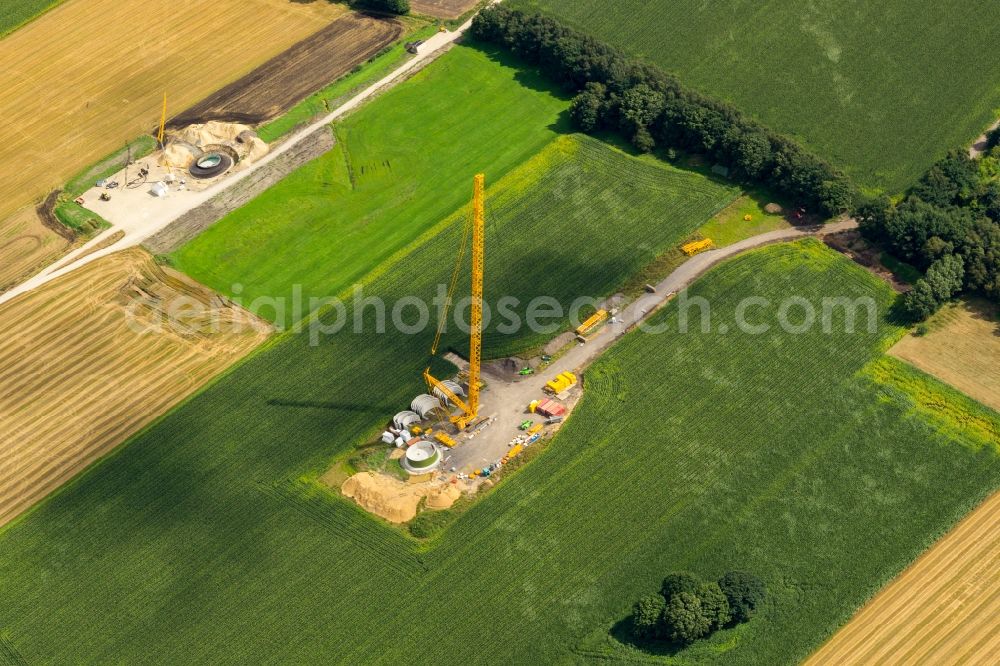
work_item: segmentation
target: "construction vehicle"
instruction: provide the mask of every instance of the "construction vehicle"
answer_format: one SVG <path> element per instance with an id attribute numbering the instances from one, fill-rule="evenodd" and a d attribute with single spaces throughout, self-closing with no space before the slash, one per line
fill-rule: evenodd
<path id="1" fill-rule="evenodd" d="M 528 376 L 534 374 L 534 370 L 533 369 L 529 367 L 525 367 L 519 371 L 519 375 L 522 376 Z"/>
<path id="2" fill-rule="evenodd" d="M 572 387 L 577 383 L 577 379 L 575 375 L 569 371 L 565 371 L 546 383 L 546 388 L 556 395 Z"/>
<path id="3" fill-rule="evenodd" d="M 702 251 L 709 249 L 713 247 L 713 241 L 708 238 L 687 243 L 681 246 L 681 249 L 684 254 L 688 256 L 692 256 Z"/>
<path id="4" fill-rule="evenodd" d="M 581 324 L 575 331 L 577 336 L 584 336 L 588 334 L 608 317 L 608 313 L 605 309 L 600 309 Z"/>
<path id="5" fill-rule="evenodd" d="M 431 356 L 436 355 L 447 318 L 447 310 L 452 301 L 452 297 L 459 275 L 470 231 L 472 239 L 471 251 L 472 276 L 471 281 L 470 340 L 467 401 L 462 399 L 440 381 L 431 375 L 430 364 L 422 374 L 432 394 L 435 388 L 460 410 L 460 414 L 452 416 L 450 420 L 461 431 L 477 418 L 479 407 L 481 363 L 485 219 L 484 192 L 485 174 L 477 174 L 474 178 L 471 225 L 467 225 L 453 272 L 443 312 L 431 350 Z"/>
<path id="6" fill-rule="evenodd" d="M 434 439 L 443 445 L 449 448 L 453 448 L 457 443 L 454 439 L 445 433 L 440 431 L 434 434 Z"/>

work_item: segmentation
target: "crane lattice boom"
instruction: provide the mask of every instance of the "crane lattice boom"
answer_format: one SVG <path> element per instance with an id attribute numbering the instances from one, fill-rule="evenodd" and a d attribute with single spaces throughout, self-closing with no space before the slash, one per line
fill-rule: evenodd
<path id="1" fill-rule="evenodd" d="M 472 229 L 472 265 L 470 323 L 469 380 L 468 400 L 464 401 L 438 380 L 431 375 L 429 366 L 424 372 L 424 378 L 430 388 L 437 389 L 453 404 L 461 410 L 461 414 L 454 416 L 451 420 L 460 430 L 464 430 L 478 415 L 480 388 L 483 301 L 485 216 L 484 203 L 485 174 L 477 174 L 474 178 Z M 440 327 L 432 349 L 432 354 L 436 352 L 442 328 Z M 460 252 L 459 261 L 465 253 Z M 449 293 L 448 302 L 452 299 Z"/>

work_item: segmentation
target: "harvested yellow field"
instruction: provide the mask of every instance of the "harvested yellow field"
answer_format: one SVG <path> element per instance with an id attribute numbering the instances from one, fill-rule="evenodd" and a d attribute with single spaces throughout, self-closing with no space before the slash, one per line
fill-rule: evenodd
<path id="1" fill-rule="evenodd" d="M 808 666 L 846 665 L 995 664 L 1000 653 L 1000 633 L 995 626 L 1000 613 L 1000 496 L 1000 492 L 985 502 L 884 589 L 826 644 L 805 662 Z"/>
<path id="2" fill-rule="evenodd" d="M 965 301 L 947 306 L 932 319 L 929 332 L 922 336 L 908 335 L 891 348 L 890 354 L 908 362 L 996 410 L 1000 410 L 1000 324 L 996 307 L 984 301 Z"/>
<path id="3" fill-rule="evenodd" d="M 52 262 L 68 250 L 73 243 L 43 225 L 33 207 L 29 206 L 21 209 L 0 223 L 0 293 L 28 277 L 38 267 Z"/>
<path id="4" fill-rule="evenodd" d="M 323 2 L 303 3 L 286 0 L 69 0 L 0 41 L 0 118 L 0 244 L 8 242 L 18 221 L 8 216 L 37 201 L 91 163 L 122 147 L 126 141 L 152 129 L 159 121 L 163 92 L 168 93 L 171 112 L 179 112 L 313 33 L 347 11 L 343 6 Z M 47 245 L 57 235 L 43 228 L 40 234 L 27 232 L 10 247 L 24 247 L 25 255 L 31 255 L 31 238 L 38 234 Z"/>
<path id="5" fill-rule="evenodd" d="M 146 251 L 133 249 L 105 257 L 0 307 L 0 525 L 4 524 L 183 399 L 261 343 L 271 331 L 270 327 L 190 279 L 158 266 Z"/>

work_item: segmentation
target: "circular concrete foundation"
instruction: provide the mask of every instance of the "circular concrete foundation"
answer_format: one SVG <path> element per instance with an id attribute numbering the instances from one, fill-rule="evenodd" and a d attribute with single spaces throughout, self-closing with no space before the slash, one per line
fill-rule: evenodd
<path id="1" fill-rule="evenodd" d="M 220 152 L 211 152 L 203 155 L 196 159 L 189 170 L 190 174 L 195 178 L 204 179 L 213 177 L 221 174 L 228 170 L 233 164 L 232 158 L 227 155 Z"/>
<path id="2" fill-rule="evenodd" d="M 437 447 L 433 443 L 423 440 L 410 444 L 401 462 L 404 469 L 411 474 L 425 474 L 438 468 L 441 463 L 441 456 Z"/>

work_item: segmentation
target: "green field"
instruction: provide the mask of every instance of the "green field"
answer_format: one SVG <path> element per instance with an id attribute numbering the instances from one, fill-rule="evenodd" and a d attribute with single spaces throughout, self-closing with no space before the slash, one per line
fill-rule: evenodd
<path id="1" fill-rule="evenodd" d="M 761 249 L 715 268 L 691 289 L 712 304 L 712 332 L 677 334 L 678 300 L 653 317 L 668 333 L 628 335 L 585 373 L 586 394 L 574 415 L 544 451 L 429 542 L 417 542 L 325 489 L 315 479 L 353 446 L 369 440 L 420 391 L 432 331 L 376 333 L 373 308 L 366 309 L 361 332 L 344 329 L 311 345 L 309 332 L 286 332 L 0 533 L 0 661 L 55 663 L 543 663 L 641 657 L 615 638 L 635 599 L 656 588 L 665 571 L 691 569 L 710 579 L 733 567 L 752 571 L 767 581 L 771 596 L 758 618 L 675 655 L 677 663 L 795 663 L 822 642 L 861 604 L 982 498 L 1000 486 L 999 416 L 882 353 L 901 332 L 884 319 L 895 296 L 886 284 L 814 240 Z M 310 294 L 346 293 L 356 281 L 391 305 L 404 296 L 430 297 L 449 276 L 475 171 L 488 173 L 487 302 L 547 295 L 564 304 L 581 295 L 606 296 L 734 201 L 740 190 L 647 157 L 634 157 L 590 137 L 561 133 L 565 102 L 532 77 L 484 51 L 460 47 L 337 127 L 343 149 L 306 166 L 177 253 L 179 265 L 219 288 L 244 283 L 243 297 L 289 294 L 297 282 Z M 836 316 L 832 332 L 743 334 L 730 325 L 742 297 L 871 297 L 880 312 L 875 331 L 845 332 Z M 537 346 L 544 334 L 502 334 L 493 322 L 485 334 L 486 357 Z M 431 114 L 458 108 L 476 94 L 447 127 L 429 131 Z M 465 353 L 462 333 L 451 330 L 443 343 Z M 775 313 L 755 307 L 751 319 L 771 323 Z M 329 327 L 338 313 L 327 309 L 316 320 Z"/>
<path id="2" fill-rule="evenodd" d="M 48 10 L 64 2 L 64 0 L 6 0 L 0 8 L 0 37 L 4 36 Z"/>
<path id="3" fill-rule="evenodd" d="M 867 371 L 896 330 L 881 323 L 874 334 L 744 334 L 630 335 L 586 374 L 587 395 L 565 429 L 539 458 L 476 505 L 430 545 L 422 547 L 309 481 L 331 457 L 367 434 L 420 389 L 414 343 L 387 336 L 338 335 L 316 348 L 291 335 L 230 373 L 4 533 L 0 555 L 0 634 L 29 662 L 161 661 L 401 663 L 540 663 L 595 654 L 630 654 L 609 635 L 637 597 L 655 588 L 664 571 L 690 568 L 710 578 L 733 566 L 752 570 L 768 581 L 770 598 L 759 618 L 681 653 L 682 662 L 791 663 L 811 651 L 865 600 L 1000 481 L 997 450 L 912 406 L 907 382 L 873 383 L 890 375 Z M 715 323 L 730 321 L 737 301 L 749 293 L 771 298 L 871 295 L 884 311 L 893 295 L 868 273 L 815 242 L 770 247 L 725 264 L 697 283 L 692 292 L 711 300 Z M 567 254 L 596 244 L 624 256 L 629 237 L 578 211 L 540 222 L 563 224 Z M 515 287 L 524 292 L 551 266 L 523 261 L 537 223 L 517 216 L 502 222 L 512 243 L 497 260 L 509 263 Z M 415 269 L 400 266 L 375 280 L 375 293 L 408 292 L 421 279 Z M 920 389 L 980 418 L 997 419 L 924 377 Z M 455 235 L 449 232 L 414 251 L 414 261 L 447 255 Z M 588 287 L 609 287 L 613 276 L 594 274 Z M 657 317 L 676 321 L 674 304 Z M 559 184 L 541 176 L 538 188 Z"/>
<path id="4" fill-rule="evenodd" d="M 233 284 L 242 284 L 245 303 L 259 296 L 291 296 L 291 284 L 302 284 L 304 297 L 335 295 L 463 204 L 471 195 L 473 174 L 483 170 L 491 183 L 537 152 L 561 130 L 567 102 L 538 77 L 522 70 L 501 53 L 457 46 L 449 54 L 335 126 L 338 142 L 334 150 L 300 169 L 243 208 L 237 210 L 172 255 L 177 267 L 222 293 L 232 293 Z"/>
<path id="5" fill-rule="evenodd" d="M 971 143 L 997 116 L 1000 105 L 1000 84 L 986 73 L 1000 69 L 1000 51 L 993 47 L 999 15 L 994 7 L 975 3 L 944 3 L 934 0 L 861 3 L 832 0 L 791 0 L 763 3 L 756 0 L 615 0 L 511 0 L 512 7 L 543 9 L 577 27 L 677 74 L 683 82 L 716 97 L 727 99 L 773 128 L 798 138 L 804 145 L 844 169 L 864 186 L 895 192 L 903 190 L 950 148 Z"/>

